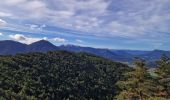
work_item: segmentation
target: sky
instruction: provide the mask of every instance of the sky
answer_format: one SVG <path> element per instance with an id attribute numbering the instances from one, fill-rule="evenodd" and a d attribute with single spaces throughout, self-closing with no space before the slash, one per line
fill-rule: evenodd
<path id="1" fill-rule="evenodd" d="M 170 0 L 0 0 L 0 40 L 13 40 L 28 44 L 41 40 L 47 40 L 51 42 L 56 45 L 64 45 L 69 44 L 99 48 L 120 49 L 143 50 L 152 50 L 157 49 L 166 50 L 170 50 Z"/>

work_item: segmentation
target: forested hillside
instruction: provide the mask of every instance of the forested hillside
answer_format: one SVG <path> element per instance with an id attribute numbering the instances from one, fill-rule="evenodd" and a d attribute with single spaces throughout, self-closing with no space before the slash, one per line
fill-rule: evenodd
<path id="1" fill-rule="evenodd" d="M 153 70 L 148 70 L 146 67 L 146 61 L 142 59 L 138 58 L 134 61 L 134 68 L 131 68 L 126 65 L 86 53 L 73 53 L 65 51 L 60 51 L 58 52 L 38 53 L 18 54 L 14 56 L 0 56 L 0 100 L 63 100 L 124 100 L 169 100 L 170 96 L 170 59 L 166 55 L 162 55 L 161 59 L 156 62 L 158 68 Z"/>
<path id="2" fill-rule="evenodd" d="M 78 100 L 92 99 L 99 100 L 100 99 L 107 100 L 105 99 L 112 100 L 114 96 L 118 93 L 116 83 L 123 78 L 123 74 L 131 69 L 126 65 L 119 63 L 110 61 L 110 60 L 95 56 L 84 53 L 72 53 L 64 51 L 58 52 L 38 53 L 20 54 L 14 56 L 0 56 L 0 99 L 4 100 L 9 99 L 7 100 L 12 100 L 29 99 L 27 100 L 35 99 L 58 100 L 68 99 L 68 98 L 73 100 L 77 99 Z"/>

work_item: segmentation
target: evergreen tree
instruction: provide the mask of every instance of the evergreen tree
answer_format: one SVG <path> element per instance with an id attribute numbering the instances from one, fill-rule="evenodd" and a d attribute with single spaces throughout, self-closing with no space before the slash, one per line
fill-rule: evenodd
<path id="1" fill-rule="evenodd" d="M 158 68 L 156 72 L 158 73 L 159 77 L 159 81 L 162 86 L 164 86 L 165 89 L 167 93 L 162 94 L 162 96 L 165 96 L 170 97 L 170 60 L 168 56 L 164 55 L 163 54 L 158 62 L 157 60 L 157 64 Z"/>
<path id="2" fill-rule="evenodd" d="M 147 71 L 147 68 L 145 66 L 145 61 L 141 59 L 137 58 L 136 59 L 136 60 L 134 64 L 135 64 L 135 66 L 134 70 L 125 74 L 125 78 L 126 77 L 123 81 L 119 81 L 117 84 L 122 91 L 116 96 L 116 99 L 119 100 L 144 100 L 156 95 L 159 90 L 157 89 L 159 89 L 155 81 L 154 80 Z"/>
<path id="3" fill-rule="evenodd" d="M 169 64 L 170 62 L 170 58 L 164 54 L 163 54 L 160 59 L 161 60 L 159 60 L 156 62 L 158 67 L 158 70 L 157 71 L 159 75 L 168 75 L 170 71 L 170 67 Z"/>

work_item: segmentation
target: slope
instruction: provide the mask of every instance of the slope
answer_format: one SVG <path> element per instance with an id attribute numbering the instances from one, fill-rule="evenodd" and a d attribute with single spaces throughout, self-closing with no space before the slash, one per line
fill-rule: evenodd
<path id="1" fill-rule="evenodd" d="M 38 53 L 21 54 L 14 56 L 0 56 L 0 89 L 3 94 L 5 90 L 7 94 L 2 96 L 4 98 L 11 99 L 9 95 L 14 94 L 21 97 L 29 97 L 41 99 L 59 100 L 68 99 L 80 100 L 89 99 L 112 99 L 114 95 L 118 92 L 115 84 L 118 80 L 122 79 L 122 74 L 131 69 L 126 65 L 119 63 L 110 61 L 110 60 L 95 56 L 90 54 L 82 53 L 72 53 L 64 51 L 58 52 Z"/>

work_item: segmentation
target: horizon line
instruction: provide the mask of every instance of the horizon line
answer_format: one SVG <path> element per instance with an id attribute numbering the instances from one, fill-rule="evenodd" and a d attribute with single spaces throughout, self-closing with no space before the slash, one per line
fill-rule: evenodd
<path id="1" fill-rule="evenodd" d="M 0 40 L 0 42 L 5 41 L 11 41 L 16 42 L 27 45 L 30 45 L 37 42 L 44 41 L 48 42 L 52 44 L 57 47 L 64 46 L 73 46 L 77 47 L 88 48 L 99 49 L 112 50 L 125 50 L 129 51 L 127 50 L 132 51 L 158 51 L 156 50 L 161 51 L 170 51 L 170 50 L 163 50 L 159 49 L 145 50 L 131 49 L 119 49 L 113 48 L 115 49 L 107 48 L 94 47 L 88 46 L 84 46 L 71 44 L 67 43 L 69 44 L 56 45 L 50 41 L 43 39 L 33 42 L 29 44 L 23 43 L 22 42 L 10 39 L 6 39 L 8 40 Z"/>

